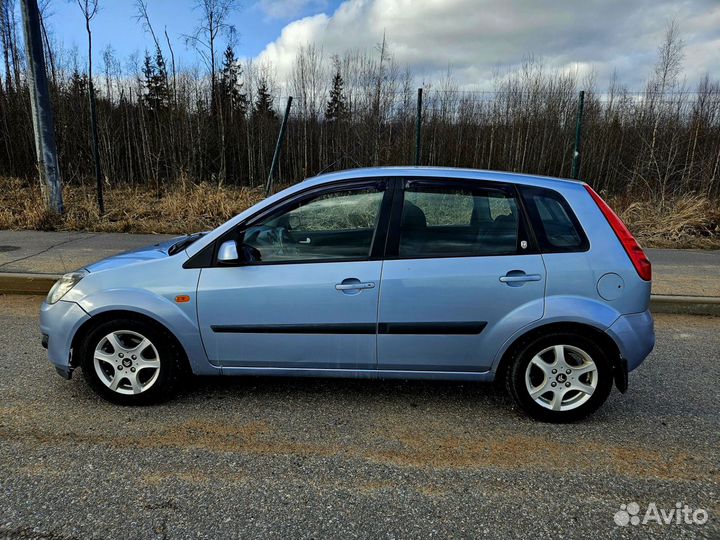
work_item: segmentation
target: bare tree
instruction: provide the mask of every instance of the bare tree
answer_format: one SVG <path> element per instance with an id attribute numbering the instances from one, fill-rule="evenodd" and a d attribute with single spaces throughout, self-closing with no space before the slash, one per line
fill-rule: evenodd
<path id="1" fill-rule="evenodd" d="M 88 88 L 90 108 L 90 118 L 92 138 L 92 145 L 93 157 L 95 165 L 95 174 L 97 189 L 97 198 L 99 211 L 102 215 L 105 211 L 104 204 L 102 174 L 98 135 L 98 127 L 95 95 L 93 81 L 93 58 L 91 22 L 97 13 L 98 9 L 98 0 L 76 0 L 79 6 L 85 19 L 85 23 L 88 40 Z"/>
<path id="2" fill-rule="evenodd" d="M 156 50 L 161 50 L 160 44 L 152 26 L 147 9 L 147 2 L 144 0 L 137 0 L 135 5 L 137 10 L 135 17 L 136 20 L 142 24 L 143 30 L 150 33 L 156 48 Z"/>
<path id="3" fill-rule="evenodd" d="M 675 148 L 666 148 L 662 159 L 666 159 L 664 166 L 660 161 L 657 150 L 658 142 L 658 134 L 663 115 L 667 113 L 668 105 L 672 106 L 672 92 L 677 89 L 678 78 L 682 70 L 682 64 L 684 57 L 684 42 L 680 37 L 677 21 L 673 20 L 667 23 L 664 41 L 658 49 L 658 58 L 654 73 L 654 77 L 649 84 L 649 96 L 650 112 L 654 117 L 652 133 L 650 138 L 649 163 L 652 173 L 660 182 L 660 205 L 664 204 L 669 178 L 669 168 L 671 164 L 667 158 L 673 155 Z"/>
<path id="4" fill-rule="evenodd" d="M 13 81 L 12 76 L 13 72 L 12 65 L 12 61 L 13 57 L 12 52 L 15 46 L 13 42 L 13 37 L 14 33 L 11 24 L 11 15 L 14 9 L 14 4 L 13 0 L 0 0 L 0 37 L 3 50 L 4 69 L 5 79 L 5 88 L 9 93 L 13 88 Z"/>
<path id="5" fill-rule="evenodd" d="M 168 34 L 167 27 L 164 28 L 164 33 L 168 47 L 171 57 L 172 78 L 173 80 L 172 84 L 173 92 L 173 102 L 177 105 L 177 78 L 176 69 L 175 54 Z"/>
<path id="6" fill-rule="evenodd" d="M 211 110 L 215 110 L 217 82 L 217 72 L 216 49 L 217 41 L 220 35 L 225 34 L 232 38 L 235 32 L 235 26 L 227 22 L 228 18 L 237 7 L 237 0 L 196 0 L 194 8 L 201 12 L 201 20 L 192 35 L 185 35 L 186 43 L 194 48 L 206 63 L 211 77 Z"/>
<path id="7" fill-rule="evenodd" d="M 655 68 L 654 79 L 652 82 L 655 91 L 661 94 L 674 87 L 682 70 L 682 63 L 684 59 L 684 42 L 681 38 L 678 24 L 676 20 L 672 20 L 667 23 L 664 41 L 658 49 L 658 60 Z"/>

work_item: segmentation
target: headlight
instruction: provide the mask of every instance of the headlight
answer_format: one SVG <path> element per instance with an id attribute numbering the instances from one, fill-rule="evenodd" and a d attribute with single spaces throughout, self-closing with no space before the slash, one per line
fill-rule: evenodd
<path id="1" fill-rule="evenodd" d="M 84 270 L 68 273 L 62 276 L 53 286 L 49 292 L 47 297 L 47 301 L 49 304 L 53 304 L 60 300 L 66 294 L 84 277 L 86 276 L 88 272 Z"/>

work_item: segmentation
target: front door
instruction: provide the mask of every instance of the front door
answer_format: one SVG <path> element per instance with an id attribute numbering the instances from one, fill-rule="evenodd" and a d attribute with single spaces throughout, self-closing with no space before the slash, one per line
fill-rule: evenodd
<path id="1" fill-rule="evenodd" d="M 216 265 L 202 270 L 198 287 L 198 313 L 203 341 L 210 359 L 226 367 L 357 369 L 374 369 L 376 365 L 376 333 L 378 298 L 382 261 L 372 253 L 385 193 L 385 182 L 333 187 L 299 196 L 258 220 L 240 228 L 237 233 L 239 252 L 252 252 L 255 260 L 228 267 Z"/>
<path id="2" fill-rule="evenodd" d="M 437 180 L 404 181 L 404 197 L 397 196 L 388 244 L 388 255 L 383 267 L 380 296 L 378 335 L 378 369 L 383 370 L 480 372 L 489 370 L 496 351 L 509 334 L 542 316 L 546 271 L 540 254 L 534 254 L 513 186 Z"/>

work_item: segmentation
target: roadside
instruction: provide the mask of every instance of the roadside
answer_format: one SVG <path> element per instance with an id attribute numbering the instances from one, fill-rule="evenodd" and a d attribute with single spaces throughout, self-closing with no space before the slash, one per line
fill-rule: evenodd
<path id="1" fill-rule="evenodd" d="M 117 407 L 101 400 L 86 386 L 80 371 L 69 382 L 56 375 L 39 343 L 37 327 L 38 297 L 0 295 L 0 471 L 0 538 L 109 539 L 119 530 L 124 538 L 521 538 L 719 538 L 718 518 L 720 405 L 717 382 L 720 372 L 716 352 L 720 346 L 716 319 L 667 315 L 657 316 L 658 340 L 655 351 L 630 378 L 630 390 L 622 396 L 615 389 L 606 404 L 586 421 L 567 425 L 539 424 L 516 412 L 502 390 L 494 385 L 448 382 L 245 378 L 197 380 L 173 401 L 153 407 Z M 613 516 L 631 502 L 670 511 L 679 503 L 708 511 L 709 521 L 703 525 L 673 523 L 617 526 Z"/>
<path id="2" fill-rule="evenodd" d="M 156 186 L 142 185 L 108 185 L 105 192 L 106 211 L 102 216 L 98 213 L 94 186 L 67 184 L 62 188 L 67 210 L 63 216 L 54 215 L 47 210 L 37 183 L 29 184 L 18 179 L 0 178 L 3 187 L 0 191 L 0 230 L 79 231 L 138 233 L 181 234 L 213 229 L 228 219 L 263 199 L 264 191 L 259 187 L 238 187 L 230 184 L 179 182 Z M 608 201 L 643 246 L 662 248 L 720 249 L 720 206 L 717 201 L 701 195 L 685 194 L 658 202 L 650 196 L 608 196 Z M 278 190 L 288 186 L 278 185 Z"/>
<path id="3" fill-rule="evenodd" d="M 161 242 L 174 236 L 167 235 L 77 232 L 7 231 L 0 231 L 0 293 L 45 294 L 59 276 L 95 261 L 125 251 Z M 646 249 L 647 253 L 653 264 L 653 310 L 657 312 L 711 314 L 720 315 L 720 250 Z"/>

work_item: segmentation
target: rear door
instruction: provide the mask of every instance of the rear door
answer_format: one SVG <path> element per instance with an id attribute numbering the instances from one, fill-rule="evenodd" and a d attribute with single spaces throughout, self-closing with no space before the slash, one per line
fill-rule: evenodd
<path id="1" fill-rule="evenodd" d="M 479 372 L 488 370 L 504 336 L 543 316 L 545 270 L 541 256 L 534 248 L 514 185 L 438 179 L 406 179 L 397 183 L 386 256 L 381 280 L 378 333 L 378 370 Z"/>

